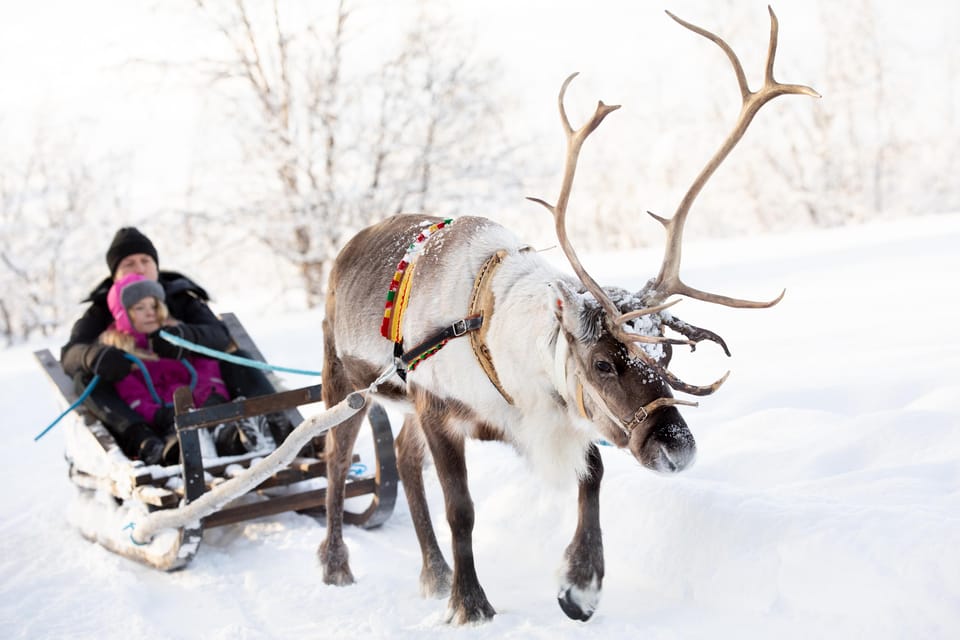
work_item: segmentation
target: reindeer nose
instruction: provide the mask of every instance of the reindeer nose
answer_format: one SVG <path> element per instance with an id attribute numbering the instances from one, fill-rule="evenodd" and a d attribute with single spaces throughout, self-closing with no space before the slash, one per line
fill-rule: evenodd
<path id="1" fill-rule="evenodd" d="M 665 473 L 674 473 L 682 471 L 693 464 L 696 456 L 696 442 L 679 413 L 672 408 L 662 410 L 656 425 L 651 429 L 644 441 L 638 458 L 644 466 L 655 471 Z"/>
<path id="2" fill-rule="evenodd" d="M 657 471 L 669 473 L 673 473 L 682 471 L 687 467 L 691 465 L 695 458 L 696 451 L 695 446 L 686 446 L 678 448 L 672 448 L 660 443 L 659 451 L 659 455 L 655 463 Z"/>

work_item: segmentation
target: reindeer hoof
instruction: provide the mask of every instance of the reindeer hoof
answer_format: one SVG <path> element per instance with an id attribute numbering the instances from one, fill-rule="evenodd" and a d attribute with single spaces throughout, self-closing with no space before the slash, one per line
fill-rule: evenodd
<path id="1" fill-rule="evenodd" d="M 320 546 L 318 550 L 318 557 L 323 567 L 323 583 L 336 586 L 345 586 L 354 584 L 355 580 L 349 566 L 349 556 L 348 551 L 345 545 L 341 545 L 337 547 L 337 551 L 332 551 L 326 540 Z"/>
<path id="2" fill-rule="evenodd" d="M 586 621 L 590 619 L 595 611 L 598 599 L 598 593 L 589 593 L 575 586 L 570 586 L 560 591 L 558 598 L 558 603 L 563 612 L 570 618 L 575 620 Z"/>
<path id="3" fill-rule="evenodd" d="M 481 592 L 479 598 L 471 598 L 456 605 L 451 601 L 448 611 L 447 622 L 456 625 L 473 624 L 485 622 L 490 620 L 494 617 L 496 612 L 486 599 L 485 595 Z"/>
<path id="4" fill-rule="evenodd" d="M 325 567 L 324 569 L 323 582 L 326 584 L 336 586 L 348 586 L 354 584 L 355 580 L 348 568 L 344 571 L 332 571 Z"/>
<path id="5" fill-rule="evenodd" d="M 432 567 L 424 567 L 421 573 L 420 580 L 420 589 L 422 597 L 427 598 L 440 599 L 450 595 L 452 586 L 452 572 L 444 562 L 442 566 Z"/>

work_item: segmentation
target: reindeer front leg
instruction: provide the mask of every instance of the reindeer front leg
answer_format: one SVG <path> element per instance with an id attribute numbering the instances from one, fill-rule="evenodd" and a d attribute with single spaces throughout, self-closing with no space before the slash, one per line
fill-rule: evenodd
<path id="1" fill-rule="evenodd" d="M 405 492 L 416 533 L 421 548 L 423 563 L 420 578 L 421 594 L 425 597 L 441 598 L 451 594 L 451 571 L 438 544 L 428 508 L 423 481 L 423 461 L 427 444 L 417 418 L 413 415 L 408 415 L 396 440 L 396 445 L 399 475 Z"/>
<path id="2" fill-rule="evenodd" d="M 603 547 L 599 516 L 599 491 L 603 473 L 603 464 L 597 445 L 591 445 L 587 451 L 588 473 L 579 483 L 578 506 L 578 526 L 572 541 L 565 551 L 561 574 L 563 579 L 558 596 L 558 604 L 569 618 L 585 621 L 592 616 L 599 601 L 604 571 Z"/>
<path id="3" fill-rule="evenodd" d="M 476 573 L 472 545 L 472 533 L 475 515 L 473 502 L 469 492 L 463 438 L 458 434 L 452 435 L 446 430 L 445 417 L 440 402 L 433 398 L 428 403 L 431 408 L 420 412 L 419 419 L 430 448 L 443 490 L 447 518 L 452 534 L 454 568 L 451 595 L 449 600 L 447 621 L 457 624 L 484 621 L 492 618 L 496 612 L 490 604 L 480 584 Z"/>

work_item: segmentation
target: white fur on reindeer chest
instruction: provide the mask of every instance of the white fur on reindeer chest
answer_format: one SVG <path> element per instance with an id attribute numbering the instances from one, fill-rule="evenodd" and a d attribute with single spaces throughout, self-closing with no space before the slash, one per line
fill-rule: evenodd
<path id="1" fill-rule="evenodd" d="M 555 270 L 537 254 L 530 252 L 516 255 L 501 270 L 500 278 L 494 282 L 496 305 L 487 335 L 487 342 L 496 362 L 501 382 L 514 398 L 521 417 L 512 427 L 514 438 L 539 474 L 558 484 L 568 484 L 574 476 L 586 472 L 584 452 L 597 435 L 592 424 L 578 415 L 571 400 L 575 384 L 573 376 L 558 381 L 556 374 L 556 341 L 564 338 L 559 336 L 555 310 L 557 301 L 555 283 L 566 276 Z M 571 374 L 569 359 L 564 357 L 563 369 Z M 511 366 L 500 366 L 502 360 L 508 361 Z"/>

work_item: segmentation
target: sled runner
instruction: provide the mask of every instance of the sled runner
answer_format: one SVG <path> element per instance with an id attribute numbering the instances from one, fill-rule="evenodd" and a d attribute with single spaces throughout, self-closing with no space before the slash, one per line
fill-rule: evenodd
<path id="1" fill-rule="evenodd" d="M 69 477 L 77 488 L 77 496 L 70 510 L 70 519 L 86 538 L 118 554 L 167 572 L 186 566 L 196 554 L 205 529 L 291 511 L 317 515 L 324 511 L 326 492 L 326 472 L 323 431 L 331 427 L 311 418 L 305 421 L 297 407 L 321 401 L 320 384 L 195 410 L 188 388 L 175 396 L 177 433 L 180 442 L 181 464 L 165 466 L 144 464 L 126 457 L 105 425 L 95 419 L 81 405 L 64 424 Z M 368 528 L 379 526 L 391 516 L 396 498 L 398 480 L 390 422 L 383 408 L 373 403 L 366 414 L 372 431 L 374 466 L 369 472 L 357 454 L 346 485 L 347 499 L 371 495 L 369 506 L 358 512 L 347 513 L 346 522 Z M 262 449 L 235 456 L 204 456 L 201 451 L 201 432 L 224 422 L 284 411 L 295 429 L 277 450 Z M 158 531 L 147 541 L 137 540 L 136 524 L 161 512 L 174 518 L 206 494 L 230 494 L 236 487 L 249 485 L 249 489 L 198 520 Z M 68 404 L 79 398 L 73 384 L 49 350 L 40 350 L 34 354 Z M 237 347 L 263 362 L 263 356 L 233 313 L 222 316 Z M 276 389 L 282 388 L 273 372 L 267 374 Z M 282 466 L 271 470 L 272 460 L 284 460 Z M 353 411 L 363 406 L 362 399 Z"/>

